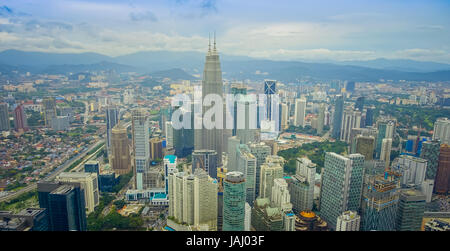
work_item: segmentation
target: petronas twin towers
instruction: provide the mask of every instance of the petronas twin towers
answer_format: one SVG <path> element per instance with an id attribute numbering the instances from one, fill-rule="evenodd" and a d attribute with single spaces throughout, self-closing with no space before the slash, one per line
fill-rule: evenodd
<path id="1" fill-rule="evenodd" d="M 210 41 L 204 68 L 202 84 L 202 100 L 205 100 L 205 97 L 210 94 L 217 94 L 222 100 L 220 100 L 221 105 L 223 100 L 223 88 L 222 75 L 218 51 L 217 52 L 216 46 L 215 35 L 214 40 L 213 48 L 211 48 L 211 43 Z M 222 159 L 223 129 L 217 128 L 211 128 L 213 129 L 206 128 L 202 123 L 202 129 L 195 130 L 195 150 L 215 150 L 217 153 L 217 157 L 218 165 L 221 165 Z M 202 115 L 204 115 L 207 110 L 214 105 L 214 103 L 210 106 L 203 103 L 202 106 Z M 213 102 L 219 102 L 219 99 L 218 101 L 213 100 Z M 213 117 L 212 119 L 218 119 Z"/>

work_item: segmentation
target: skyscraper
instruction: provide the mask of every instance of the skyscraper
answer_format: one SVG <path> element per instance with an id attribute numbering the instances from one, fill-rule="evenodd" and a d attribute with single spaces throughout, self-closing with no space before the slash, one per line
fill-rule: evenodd
<path id="1" fill-rule="evenodd" d="M 396 231 L 420 231 L 424 214 L 426 201 L 425 200 L 425 196 L 419 190 L 411 189 L 400 191 L 400 195 L 396 220 Z"/>
<path id="2" fill-rule="evenodd" d="M 246 192 L 245 183 L 245 177 L 243 173 L 239 172 L 228 172 L 224 183 L 223 206 L 223 231 L 244 231 L 245 227 L 244 225 L 245 213 Z"/>
<path id="3" fill-rule="evenodd" d="M 342 95 L 337 95 L 336 97 L 334 111 L 333 116 L 333 120 L 332 137 L 336 139 L 339 139 L 341 134 L 341 127 L 343 114 L 344 106 L 344 99 Z"/>
<path id="4" fill-rule="evenodd" d="M 117 107 L 115 106 L 111 106 L 111 105 L 106 108 L 106 123 L 107 145 L 107 149 L 109 153 L 111 150 L 111 131 L 114 127 L 119 121 L 119 111 Z"/>
<path id="5" fill-rule="evenodd" d="M 237 165 L 237 172 L 241 172 L 245 175 L 246 195 L 246 202 L 253 207 L 253 203 L 256 198 L 256 188 L 255 184 L 256 180 L 256 170 L 257 160 L 255 156 L 251 153 L 249 147 L 246 145 L 242 144 L 238 146 Z"/>
<path id="6" fill-rule="evenodd" d="M 192 154 L 192 172 L 195 173 L 195 170 L 199 168 L 205 170 L 208 174 L 209 176 L 213 178 L 217 178 L 217 153 L 213 150 L 195 150 Z"/>
<path id="7" fill-rule="evenodd" d="M 283 231 L 283 222 L 282 213 L 279 207 L 271 207 L 269 198 L 259 198 L 256 199 L 254 208 L 252 210 L 252 215 L 251 213 L 252 218 L 251 222 L 256 231 Z"/>
<path id="8" fill-rule="evenodd" d="M 267 101 L 266 108 L 266 112 L 267 120 L 269 120 L 271 121 L 275 119 L 273 116 L 272 111 L 273 113 L 273 95 L 276 94 L 276 81 L 274 80 L 265 80 L 264 83 L 264 94 L 266 95 Z"/>
<path id="9" fill-rule="evenodd" d="M 374 110 L 376 109 L 373 107 L 371 107 L 366 109 L 366 115 L 365 124 L 366 128 L 368 126 L 372 126 L 373 124 Z"/>
<path id="10" fill-rule="evenodd" d="M 203 229 L 211 231 L 217 231 L 218 203 L 218 185 L 217 180 L 210 177 L 207 172 L 203 169 L 199 168 L 194 173 L 194 225 L 199 229 Z"/>
<path id="11" fill-rule="evenodd" d="M 420 157 L 427 160 L 427 162 L 426 179 L 436 180 L 435 179 L 438 168 L 440 149 L 440 143 L 437 139 L 432 141 L 426 141 L 422 143 L 422 147 Z"/>
<path id="12" fill-rule="evenodd" d="M 392 138 L 386 138 L 382 140 L 382 142 L 380 156 L 380 160 L 384 161 L 385 162 L 385 166 L 386 170 L 389 166 L 390 164 L 390 158 L 392 146 Z"/>
<path id="13" fill-rule="evenodd" d="M 391 119 L 389 119 L 381 118 L 381 119 L 377 121 L 377 124 L 378 134 L 376 138 L 376 155 L 378 158 L 380 157 L 382 144 L 383 139 L 388 138 L 393 138 L 395 130 L 395 120 Z"/>
<path id="14" fill-rule="evenodd" d="M 355 104 L 355 109 L 358 109 L 361 113 L 363 110 L 364 106 L 364 102 L 365 98 L 362 96 L 360 97 L 358 97 Z"/>
<path id="15" fill-rule="evenodd" d="M 84 191 L 85 206 L 88 214 L 94 211 L 95 207 L 99 205 L 99 192 L 98 177 L 96 173 L 74 172 L 63 172 L 56 177 L 56 181 L 58 181 L 64 184 L 69 184 L 76 183 L 80 184 L 81 189 Z"/>
<path id="16" fill-rule="evenodd" d="M 6 131 L 10 130 L 10 124 L 8 112 L 8 104 L 6 103 L 0 103 L 0 131 Z"/>
<path id="17" fill-rule="evenodd" d="M 219 57 L 216 47 L 216 43 L 214 38 L 214 45 L 212 50 L 210 44 L 206 58 L 203 75 L 202 86 L 202 100 L 205 100 L 206 95 L 215 94 L 219 96 L 218 98 L 223 99 L 223 90 L 222 75 Z M 202 123 L 202 128 L 201 133 L 197 130 L 195 131 L 202 134 L 200 137 L 194 137 L 202 142 L 195 145 L 197 150 L 206 149 L 210 150 L 214 150 L 217 152 L 217 156 L 218 166 L 222 165 L 222 150 L 223 130 L 215 127 L 211 129 L 205 128 Z M 202 111 L 204 116 L 206 111 L 210 108 L 203 103 Z"/>
<path id="18" fill-rule="evenodd" d="M 259 141 L 258 138 L 258 131 L 256 121 L 256 115 L 254 112 L 256 109 L 256 101 L 251 98 L 253 96 L 242 96 L 236 100 L 237 110 L 237 124 L 236 135 L 240 140 L 241 144 L 245 144 Z"/>
<path id="19" fill-rule="evenodd" d="M 447 118 L 438 118 L 435 123 L 434 126 L 433 136 L 432 139 L 435 140 L 440 140 L 441 142 L 441 144 L 450 144 L 450 120 Z"/>
<path id="20" fill-rule="evenodd" d="M 271 151 L 272 151 L 271 147 L 262 142 L 261 143 L 257 143 L 249 144 L 249 147 L 250 151 L 256 159 L 256 169 L 255 174 L 256 172 L 255 189 L 255 196 L 257 197 L 259 196 L 260 180 L 261 166 L 266 160 L 267 156 L 271 155 Z"/>
<path id="21" fill-rule="evenodd" d="M 283 212 L 288 212 L 292 211 L 292 206 L 290 197 L 290 193 L 288 189 L 288 184 L 285 179 L 281 178 L 279 178 L 274 180 L 274 184 L 272 187 L 271 200 L 271 204 L 278 208 Z"/>
<path id="22" fill-rule="evenodd" d="M 365 161 L 367 161 L 374 159 L 373 158 L 375 143 L 375 138 L 371 136 L 364 136 L 360 135 L 356 137 L 355 142 L 355 151 L 351 153 L 359 153 L 365 156 Z"/>
<path id="23" fill-rule="evenodd" d="M 356 110 L 351 110 L 347 109 L 344 111 L 340 132 L 340 140 L 345 142 L 350 143 L 350 135 L 353 128 L 360 128 L 361 120 L 361 112 Z"/>
<path id="24" fill-rule="evenodd" d="M 14 122 L 15 130 L 18 131 L 24 131 L 28 129 L 27 123 L 27 119 L 24 108 L 22 104 L 19 104 L 14 110 Z"/>
<path id="25" fill-rule="evenodd" d="M 111 162 L 112 168 L 116 174 L 120 175 L 128 173 L 131 171 L 131 158 L 129 145 L 129 141 L 127 133 L 127 129 L 125 128 L 119 123 L 112 129 L 111 148 L 112 153 L 111 156 Z"/>
<path id="26" fill-rule="evenodd" d="M 282 178 L 283 174 L 283 167 L 278 163 L 274 163 L 268 162 L 270 163 L 264 163 L 261 165 L 260 182 L 260 188 L 259 197 L 262 198 L 271 198 L 272 189 L 274 182 L 274 180 L 278 178 Z"/>
<path id="27" fill-rule="evenodd" d="M 162 139 L 158 138 L 153 138 L 151 139 L 150 140 L 150 158 L 153 160 L 160 160 L 163 158 L 163 154 Z"/>
<path id="28" fill-rule="evenodd" d="M 336 231 L 359 231 L 361 218 L 357 213 L 356 211 L 345 211 L 339 216 L 337 220 Z"/>
<path id="29" fill-rule="evenodd" d="M 149 164 L 150 151 L 149 138 L 149 124 L 148 119 L 143 110 L 137 109 L 132 111 L 132 127 L 133 143 L 135 163 L 135 186 L 138 191 L 144 189 L 144 181 L 143 177 L 144 173 L 148 170 Z"/>
<path id="30" fill-rule="evenodd" d="M 450 146 L 446 144 L 442 144 L 444 145 L 441 145 L 439 159 L 438 170 L 436 175 L 435 184 L 435 192 L 441 194 L 446 194 L 449 192 L 450 188 Z"/>
<path id="31" fill-rule="evenodd" d="M 289 118 L 289 112 L 288 105 L 284 103 L 281 104 L 280 115 L 281 115 L 280 120 L 280 131 L 288 128 Z"/>
<path id="32" fill-rule="evenodd" d="M 45 125 L 50 128 L 52 121 L 53 118 L 56 118 L 57 113 L 56 110 L 56 103 L 54 98 L 53 97 L 49 97 L 44 99 L 43 98 L 42 104 L 43 102 L 44 113 Z"/>
<path id="33" fill-rule="evenodd" d="M 322 102 L 319 107 L 318 121 L 317 132 L 320 136 L 323 132 L 324 123 L 325 113 L 325 106 Z"/>
<path id="34" fill-rule="evenodd" d="M 422 184 L 425 179 L 426 172 L 427 166 L 427 160 L 407 155 L 401 155 L 395 159 L 392 164 L 391 167 L 392 170 L 401 174 L 400 180 L 402 186 L 410 185 L 412 184 L 418 186 Z"/>
<path id="35" fill-rule="evenodd" d="M 298 127 L 299 126 L 304 127 L 305 125 L 306 107 L 306 100 L 304 99 L 296 99 L 295 104 L 294 124 L 294 125 Z"/>
<path id="36" fill-rule="evenodd" d="M 361 199 L 363 181 L 364 163 L 364 156 L 360 154 L 352 154 L 347 157 L 331 152 L 327 152 L 325 156 L 325 163 L 324 167 L 320 206 L 321 217 L 334 229 L 336 226 L 337 217 L 345 211 L 350 210 L 355 211 L 359 210 Z"/>

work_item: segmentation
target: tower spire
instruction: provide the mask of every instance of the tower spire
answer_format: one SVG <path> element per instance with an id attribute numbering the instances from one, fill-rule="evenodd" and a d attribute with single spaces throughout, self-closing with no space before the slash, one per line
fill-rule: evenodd
<path id="1" fill-rule="evenodd" d="M 209 32 L 209 47 L 208 52 L 211 52 L 211 37 Z"/>
<path id="2" fill-rule="evenodd" d="M 216 50 L 216 31 L 214 31 L 214 50 Z"/>

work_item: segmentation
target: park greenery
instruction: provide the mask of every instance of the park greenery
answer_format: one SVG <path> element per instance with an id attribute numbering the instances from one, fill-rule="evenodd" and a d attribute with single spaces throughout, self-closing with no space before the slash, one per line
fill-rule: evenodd
<path id="1" fill-rule="evenodd" d="M 31 207 L 36 206 L 38 199 L 38 194 L 36 190 L 35 190 L 22 194 L 15 198 L 8 201 L 0 202 L 0 210 L 3 210 L 17 212 L 28 207 Z"/>
<path id="2" fill-rule="evenodd" d="M 347 149 L 347 143 L 340 141 L 333 142 L 329 141 L 324 142 L 306 143 L 299 147 L 291 148 L 284 150 L 279 151 L 278 155 L 282 157 L 286 160 L 284 167 L 284 171 L 289 174 L 295 174 L 296 168 L 296 158 L 306 157 L 310 159 L 314 163 L 318 166 L 317 171 L 319 174 L 321 169 L 324 166 L 325 152 L 334 152 L 340 154 L 346 153 Z"/>
<path id="3" fill-rule="evenodd" d="M 310 125 L 307 125 L 303 127 L 301 126 L 297 126 L 291 125 L 284 131 L 291 133 L 298 133 L 316 136 L 322 136 L 331 128 L 328 126 L 324 126 L 322 134 L 318 134 L 316 129 L 311 127 Z"/>

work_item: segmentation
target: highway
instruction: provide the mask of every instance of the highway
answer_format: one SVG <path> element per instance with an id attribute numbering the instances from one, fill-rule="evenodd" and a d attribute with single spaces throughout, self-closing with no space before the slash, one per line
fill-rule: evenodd
<path id="1" fill-rule="evenodd" d="M 80 159 L 84 157 L 86 153 L 92 150 L 100 144 L 104 143 L 105 142 L 104 138 L 91 146 L 87 149 L 73 158 L 67 161 L 63 164 L 58 167 L 54 170 L 49 173 L 44 179 L 52 179 L 69 167 L 71 165 Z M 7 195 L 0 198 L 0 202 L 7 201 L 12 199 L 20 195 L 33 190 L 37 188 L 37 182 L 34 182 L 26 187 L 13 193 Z M 99 151 L 94 152 L 96 153 L 91 154 L 90 158 L 93 154 L 95 154 Z M 100 147 L 99 150 L 101 149 Z"/>

